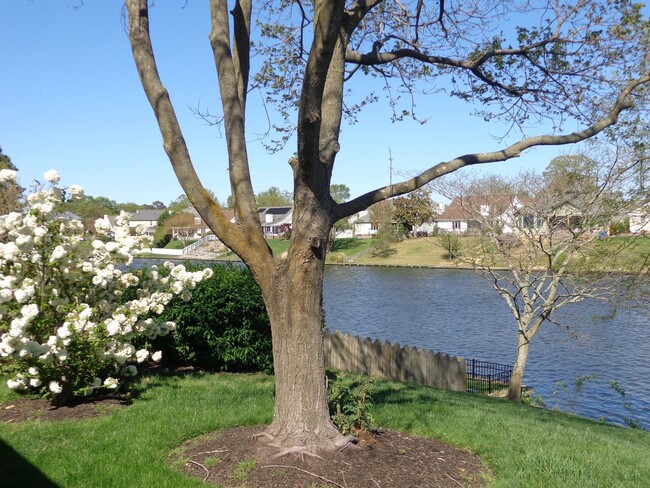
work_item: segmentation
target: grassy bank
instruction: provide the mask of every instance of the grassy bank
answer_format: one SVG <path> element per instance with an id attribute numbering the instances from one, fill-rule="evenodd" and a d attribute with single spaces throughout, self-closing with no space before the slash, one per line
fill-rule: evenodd
<path id="1" fill-rule="evenodd" d="M 180 376 L 155 376 L 142 380 L 149 386 L 129 408 L 115 408 L 102 418 L 47 423 L 38 421 L 0 425 L 0 486 L 48 486 L 46 478 L 62 487 L 205 487 L 199 480 L 188 478 L 169 462 L 170 453 L 184 441 L 208 432 L 232 426 L 263 424 L 270 421 L 273 408 L 273 381 L 271 377 L 258 375 L 222 375 L 197 373 Z M 606 425 L 564 414 L 511 403 L 483 396 L 450 392 L 378 380 L 373 413 L 379 425 L 441 440 L 477 453 L 494 471 L 494 487 L 567 487 L 646 486 L 650 473 L 650 433 Z M 14 450 L 33 466 L 12 460 Z M 5 389 L 0 395 L 0 399 L 11 398 Z"/>

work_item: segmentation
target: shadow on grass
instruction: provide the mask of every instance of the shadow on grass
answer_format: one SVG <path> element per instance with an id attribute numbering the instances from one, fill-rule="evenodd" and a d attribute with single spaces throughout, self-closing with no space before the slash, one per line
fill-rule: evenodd
<path id="1" fill-rule="evenodd" d="M 165 387 L 171 389 L 178 389 L 183 387 L 177 383 L 181 379 L 190 377 L 195 378 L 200 378 L 210 373 L 205 371 L 192 368 L 170 368 L 158 366 L 142 370 L 138 378 L 131 390 L 131 398 L 135 399 L 142 400 L 142 395 L 145 391 L 160 387 Z"/>
<path id="2" fill-rule="evenodd" d="M 359 243 L 357 238 L 342 238 L 338 239 L 335 239 L 332 244 L 331 248 L 331 252 L 338 252 L 352 249 L 358 247 Z"/>
<path id="3" fill-rule="evenodd" d="M 59 488 L 59 486 L 53 482 L 27 460 L 18 453 L 10 446 L 0 439 L 0 487 L 19 487 L 42 488 Z"/>

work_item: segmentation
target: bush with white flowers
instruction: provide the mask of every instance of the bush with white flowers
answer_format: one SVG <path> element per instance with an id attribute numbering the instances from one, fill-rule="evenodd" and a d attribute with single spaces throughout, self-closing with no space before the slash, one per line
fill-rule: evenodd
<path id="1" fill-rule="evenodd" d="M 135 252 L 150 245 L 148 237 L 131 234 L 127 214 L 121 213 L 113 226 L 104 218 L 96 222 L 97 237 L 87 236 L 80 221 L 64 219 L 56 210 L 65 193 L 59 186 L 60 177 L 53 169 L 45 174 L 46 185 L 26 197 L 25 210 L 0 216 L 0 363 L 9 375 L 8 386 L 16 390 L 37 390 L 62 405 L 76 395 L 87 395 L 98 389 L 116 389 L 121 379 L 137 375 L 137 363 L 160 360 L 160 353 L 134 347 L 133 342 L 142 337 L 151 339 L 175 329 L 175 323 L 156 319 L 175 295 L 187 301 L 197 283 L 211 276 L 211 269 L 190 273 L 184 266 L 165 263 L 164 270 L 156 267 L 135 271 L 128 270 Z M 67 192 L 74 198 L 82 195 L 82 188 L 72 185 Z M 2 180 L 14 179 L 16 174 L 0 173 Z M 135 293 L 123 293 L 135 289 Z"/>

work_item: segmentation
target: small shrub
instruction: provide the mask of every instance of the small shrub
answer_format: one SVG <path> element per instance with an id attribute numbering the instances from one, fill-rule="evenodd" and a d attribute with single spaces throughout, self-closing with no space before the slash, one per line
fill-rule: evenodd
<path id="1" fill-rule="evenodd" d="M 400 225 L 385 224 L 380 226 L 379 230 L 372 238 L 372 243 L 370 247 L 371 254 L 375 257 L 388 257 L 396 252 L 393 246 L 396 243 L 402 241 L 404 237 L 408 232 L 404 227 Z"/>
<path id="2" fill-rule="evenodd" d="M 613 236 L 629 232 L 629 219 L 625 219 L 620 221 L 611 223 L 609 227 L 609 235 Z"/>
<path id="3" fill-rule="evenodd" d="M 444 256 L 447 259 L 451 260 L 455 259 L 459 257 L 461 253 L 462 245 L 460 236 L 458 234 L 451 232 L 440 232 L 440 233 L 437 239 L 439 244 L 446 252 Z"/>
<path id="4" fill-rule="evenodd" d="M 374 386 L 374 380 L 366 376 L 356 375 L 340 371 L 328 370 L 327 375 L 329 383 L 328 396 L 330 414 L 333 422 L 342 434 L 346 435 L 372 429 L 375 421 L 369 411 L 372 404 L 371 394 Z"/>
<path id="5" fill-rule="evenodd" d="M 191 304 L 180 300 L 172 300 L 161 317 L 165 320 L 175 320 L 178 328 L 167 337 L 161 338 L 161 343 L 156 345 L 162 349 L 164 361 L 168 364 L 185 364 L 207 369 L 235 372 L 272 372 L 272 350 L 270 324 L 261 293 L 249 270 L 245 267 L 216 265 L 212 268 L 214 276 L 197 285 L 193 292 L 193 300 Z"/>

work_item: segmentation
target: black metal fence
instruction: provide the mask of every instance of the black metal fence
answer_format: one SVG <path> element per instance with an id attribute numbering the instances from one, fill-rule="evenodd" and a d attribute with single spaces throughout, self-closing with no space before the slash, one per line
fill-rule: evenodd
<path id="1" fill-rule="evenodd" d="M 512 366 L 470 359 L 466 359 L 466 391 L 471 392 L 487 393 L 490 394 L 500 390 L 507 389 L 512 375 L 513 370 Z"/>

